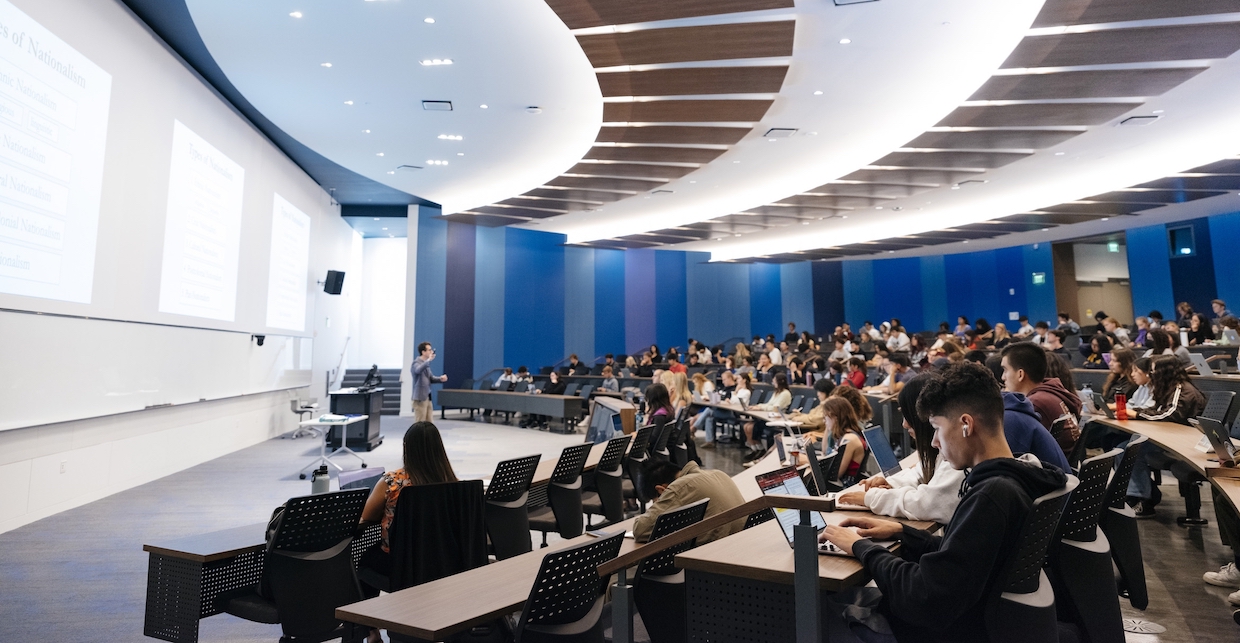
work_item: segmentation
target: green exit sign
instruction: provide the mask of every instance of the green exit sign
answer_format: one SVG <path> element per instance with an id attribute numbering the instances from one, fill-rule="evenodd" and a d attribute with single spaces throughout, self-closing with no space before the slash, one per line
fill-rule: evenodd
<path id="1" fill-rule="evenodd" d="M 1032 273 L 1032 281 L 1033 285 L 1044 285 L 1046 280 L 1045 273 L 1041 272 Z"/>
<path id="2" fill-rule="evenodd" d="M 1115 241 L 1110 241 L 1107 245 L 1108 252 L 1113 253 L 1119 253 L 1119 244 Z"/>

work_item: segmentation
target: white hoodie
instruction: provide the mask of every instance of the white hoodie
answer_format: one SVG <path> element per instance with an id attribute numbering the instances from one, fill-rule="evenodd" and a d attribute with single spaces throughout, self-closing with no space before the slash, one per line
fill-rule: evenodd
<path id="1" fill-rule="evenodd" d="M 892 475 L 887 481 L 892 488 L 873 488 L 865 492 L 865 504 L 874 514 L 914 520 L 927 520 L 946 525 L 950 520 L 960 500 L 960 487 L 965 477 L 965 472 L 955 469 L 943 458 L 939 456 L 933 476 L 928 484 L 922 484 L 922 470 L 920 461 L 913 467 Z"/>

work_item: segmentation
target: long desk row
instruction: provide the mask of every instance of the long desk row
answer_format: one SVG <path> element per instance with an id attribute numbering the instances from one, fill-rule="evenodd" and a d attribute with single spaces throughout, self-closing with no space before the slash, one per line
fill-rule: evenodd
<path id="1" fill-rule="evenodd" d="M 1202 391 L 1234 391 L 1240 397 L 1240 375 L 1232 374 L 1218 374 L 1207 376 L 1189 374 L 1193 384 Z M 1100 393 L 1109 373 L 1107 369 L 1072 369 L 1072 373 L 1077 389 L 1088 383 L 1093 390 Z"/>
<path id="2" fill-rule="evenodd" d="M 1190 465 L 1200 474 L 1208 479 L 1227 498 L 1234 508 L 1240 509 L 1240 479 L 1220 474 L 1220 466 L 1216 458 L 1195 448 L 1202 434 L 1194 428 L 1176 423 L 1133 420 L 1121 421 L 1095 416 L 1091 419 L 1108 427 L 1128 433 L 1145 435 L 1153 443 L 1162 448 L 1170 455 Z"/>

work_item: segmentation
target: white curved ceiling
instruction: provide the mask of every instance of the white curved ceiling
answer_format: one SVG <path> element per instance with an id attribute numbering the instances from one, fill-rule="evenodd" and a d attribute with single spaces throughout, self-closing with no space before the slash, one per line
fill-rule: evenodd
<path id="1" fill-rule="evenodd" d="M 576 163 L 592 144 L 602 119 L 602 97 L 592 69 L 572 34 L 542 0 L 417 0 L 281 0 L 277 2 L 245 0 L 187 0 L 187 5 L 207 49 L 237 89 L 274 124 L 321 155 L 364 176 L 441 204 L 448 213 L 500 200 L 542 184 Z M 424 111 L 422 100 L 452 100 L 454 112 Z M 452 65 L 421 65 L 427 59 L 452 59 Z M 439 135 L 462 136 L 462 140 L 440 139 Z M 528 113 L 529 106 L 541 107 L 541 113 Z M 402 164 L 424 169 L 397 170 Z"/>

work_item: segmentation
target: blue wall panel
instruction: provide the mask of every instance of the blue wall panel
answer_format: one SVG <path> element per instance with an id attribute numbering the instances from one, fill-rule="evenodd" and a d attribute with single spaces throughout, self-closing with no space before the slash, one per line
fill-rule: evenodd
<path id="1" fill-rule="evenodd" d="M 807 331 L 813 333 L 815 328 L 812 266 L 811 262 L 805 261 L 780 265 L 780 277 L 782 296 L 782 313 L 784 328 L 790 322 L 796 323 L 798 332 Z"/>
<path id="2" fill-rule="evenodd" d="M 842 273 L 846 320 L 851 322 L 854 330 L 859 330 L 863 321 L 870 320 L 877 325 L 881 320 L 875 320 L 874 295 L 873 260 L 843 261 Z"/>
<path id="3" fill-rule="evenodd" d="M 474 308 L 474 364 L 472 377 L 477 378 L 492 369 L 504 366 L 504 326 L 505 239 L 507 227 L 490 228 L 478 226 L 476 233 Z"/>
<path id="4" fill-rule="evenodd" d="M 815 323 L 814 331 L 816 335 L 824 337 L 833 332 L 834 327 L 848 320 L 846 316 L 843 275 L 843 262 L 810 262 L 812 278 L 814 319 Z"/>
<path id="5" fill-rule="evenodd" d="M 1056 320 L 1057 311 L 1051 243 L 1041 244 L 1022 246 L 1024 272 L 1022 278 L 1026 286 L 1026 296 L 1027 308 L 1025 312 L 1033 324 L 1042 319 L 1051 322 Z M 1046 281 L 1042 284 L 1033 284 L 1033 273 L 1043 273 Z"/>
<path id="6" fill-rule="evenodd" d="M 906 323 L 906 328 L 911 331 L 916 332 L 920 330 L 937 330 L 939 323 L 947 320 L 950 324 L 951 315 L 948 311 L 947 294 L 947 284 L 944 260 L 943 256 L 920 257 L 921 284 L 922 294 L 922 314 L 920 327 L 916 323 L 915 318 L 910 318 Z"/>
<path id="7" fill-rule="evenodd" d="M 970 278 L 972 299 L 971 304 L 966 310 L 971 310 L 970 319 L 975 321 L 979 317 L 984 317 L 992 324 L 1005 318 L 1004 308 L 998 300 L 999 289 L 997 271 L 996 254 L 993 250 L 966 254 L 970 265 Z"/>
<path id="8" fill-rule="evenodd" d="M 1027 302 L 1025 281 L 1022 277 L 1024 270 L 1024 254 L 1022 248 L 1018 246 L 995 250 L 996 272 L 998 292 L 994 298 L 998 305 L 995 317 L 988 319 L 993 324 L 1004 323 L 1010 333 L 1020 327 L 1018 321 L 1010 318 L 1014 312 L 1017 317 L 1027 314 Z"/>
<path id="9" fill-rule="evenodd" d="M 470 378 L 474 364 L 474 346 L 476 226 L 462 223 L 449 222 L 447 228 L 447 241 L 444 316 L 444 339 L 441 353 L 443 357 L 442 368 L 448 379 L 444 385 L 453 388 L 459 387 L 464 379 Z"/>
<path id="10" fill-rule="evenodd" d="M 749 284 L 750 316 L 752 333 L 764 336 L 774 334 L 778 340 L 782 338 L 786 330 L 782 321 L 782 292 L 780 282 L 780 266 L 776 264 L 749 264 L 750 279 Z"/>
<path id="11" fill-rule="evenodd" d="M 951 328 L 955 328 L 958 316 L 962 315 L 966 316 L 971 324 L 975 318 L 973 302 L 971 268 L 971 261 L 968 254 L 958 254 L 943 256 L 946 286 L 948 321 Z"/>
<path id="12" fill-rule="evenodd" d="M 1240 306 L 1240 261 L 1237 261 L 1237 253 L 1240 253 L 1240 212 L 1209 217 L 1213 262 L 1216 283 L 1217 297 L 1227 302 L 1230 309 L 1235 313 Z"/>
<path id="13" fill-rule="evenodd" d="M 744 337 L 747 342 L 750 335 L 749 266 L 744 264 L 720 263 L 708 263 L 709 255 L 705 253 L 687 253 L 686 261 L 687 283 L 686 301 L 687 305 L 688 335 L 712 346 L 736 337 Z"/>
<path id="14" fill-rule="evenodd" d="M 564 309 L 565 339 L 564 354 L 576 353 L 583 362 L 591 363 L 596 355 L 595 342 L 595 250 L 591 248 L 568 247 L 564 248 L 565 267 L 565 304 Z"/>
<path id="15" fill-rule="evenodd" d="M 505 308 L 504 359 L 505 365 L 515 367 L 525 365 L 536 372 L 538 367 L 555 363 L 563 358 L 565 285 L 564 268 L 564 236 L 535 231 L 510 228 L 507 233 L 505 255 Z"/>
<path id="16" fill-rule="evenodd" d="M 429 342 L 440 351 L 440 359 L 443 359 L 444 341 L 444 318 L 447 269 L 447 222 L 439 218 L 440 209 L 420 206 L 419 213 L 416 259 L 417 264 L 414 321 L 414 343 Z M 440 361 L 434 367 L 435 373 L 440 373 L 444 362 Z"/>
<path id="17" fill-rule="evenodd" d="M 1158 310 L 1168 319 L 1173 319 L 1175 302 L 1173 295 L 1167 232 L 1164 224 L 1126 230 L 1126 241 L 1134 314 L 1142 317 L 1152 310 Z"/>
<path id="18" fill-rule="evenodd" d="M 1202 218 L 1170 225 L 1169 227 L 1192 226 L 1196 252 L 1191 256 L 1174 256 L 1169 259 L 1173 296 L 1176 302 L 1185 301 L 1191 304 L 1194 310 L 1212 316 L 1211 300 L 1217 297 L 1210 229 L 1207 219 Z M 1228 251 L 1224 257 L 1234 259 L 1235 255 L 1234 251 Z"/>
<path id="19" fill-rule="evenodd" d="M 919 331 L 923 315 L 922 304 L 922 288 L 920 276 L 920 259 L 916 258 L 890 259 L 872 261 L 874 309 L 872 321 L 877 325 L 893 318 L 898 318 L 901 324 Z"/>
<path id="20" fill-rule="evenodd" d="M 646 349 L 652 344 L 656 343 L 656 299 L 654 251 L 646 249 L 627 250 L 624 255 L 625 269 L 624 289 L 625 293 L 625 319 L 626 353 L 632 354 Z M 666 352 L 667 347 L 660 344 L 660 350 Z"/>
<path id="21" fill-rule="evenodd" d="M 607 249 L 594 249 L 594 323 L 594 350 L 599 353 L 628 354 L 625 343 L 625 262 L 624 251 Z"/>
<path id="22" fill-rule="evenodd" d="M 654 251 L 657 278 L 655 283 L 656 305 L 656 341 L 665 351 L 667 346 L 678 346 L 683 353 L 687 348 L 688 329 L 686 289 L 686 254 L 678 251 Z"/>

